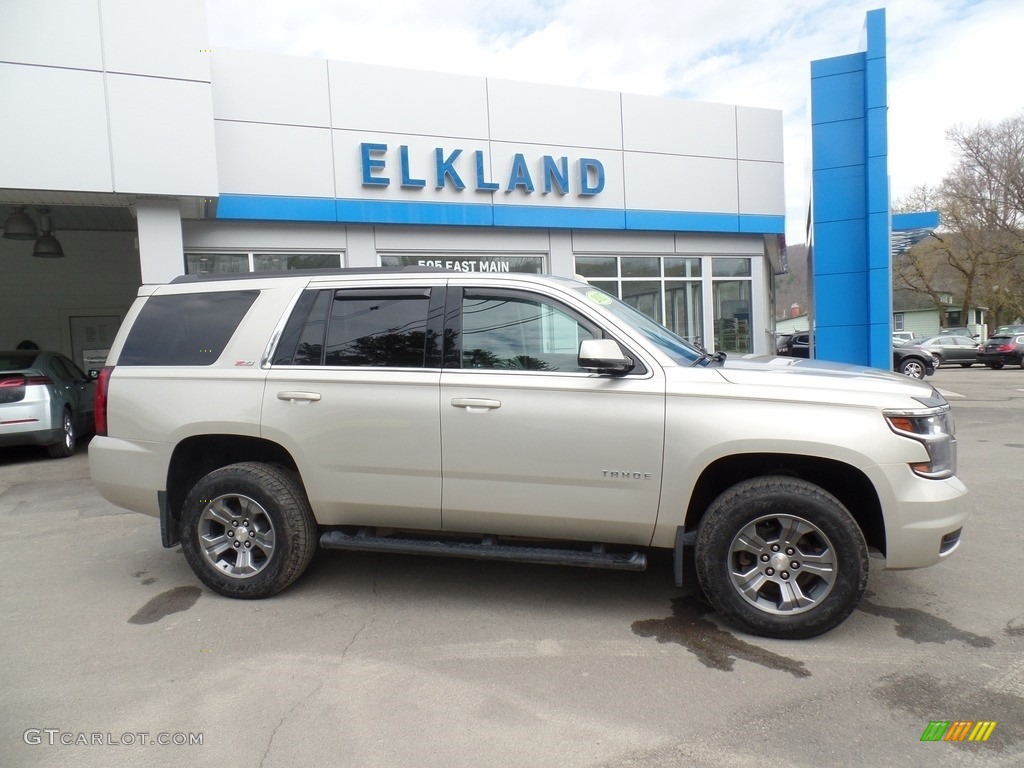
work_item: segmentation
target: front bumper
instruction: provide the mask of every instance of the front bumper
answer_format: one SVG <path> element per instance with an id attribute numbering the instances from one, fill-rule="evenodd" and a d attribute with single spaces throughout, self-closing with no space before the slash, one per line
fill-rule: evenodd
<path id="1" fill-rule="evenodd" d="M 953 554 L 959 547 L 961 532 L 969 515 L 967 504 L 967 489 L 957 477 L 940 480 L 925 479 L 914 474 L 907 464 L 874 466 L 869 473 L 883 475 L 872 479 L 877 489 L 887 488 L 880 499 L 884 513 L 886 533 L 885 569 L 911 569 L 929 566 Z"/>

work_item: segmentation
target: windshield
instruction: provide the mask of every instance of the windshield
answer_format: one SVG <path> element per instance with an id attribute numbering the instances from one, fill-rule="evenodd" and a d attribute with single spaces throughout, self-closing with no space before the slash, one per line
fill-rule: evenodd
<path id="1" fill-rule="evenodd" d="M 577 291 L 585 295 L 588 300 L 603 307 L 608 312 L 637 330 L 650 342 L 677 364 L 682 365 L 708 364 L 710 358 L 705 352 L 674 333 L 666 327 L 658 323 L 630 305 L 614 297 L 587 285 L 574 286 Z"/>

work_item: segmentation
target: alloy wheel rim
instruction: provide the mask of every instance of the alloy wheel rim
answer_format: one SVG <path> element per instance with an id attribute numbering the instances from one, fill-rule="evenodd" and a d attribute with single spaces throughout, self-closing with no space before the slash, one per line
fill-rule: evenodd
<path id="1" fill-rule="evenodd" d="M 207 503 L 200 515 L 198 529 L 200 549 L 206 562 L 218 572 L 235 579 L 246 579 L 258 575 L 267 567 L 272 558 L 276 541 L 275 529 L 267 512 L 255 499 L 239 494 L 224 494 Z"/>
<path id="2" fill-rule="evenodd" d="M 728 567 L 731 584 L 742 599 L 759 610 L 773 615 L 791 615 L 805 612 L 819 605 L 835 587 L 838 575 L 838 562 L 834 546 L 822 530 L 804 518 L 785 514 L 763 516 L 748 524 L 736 535 L 730 545 Z"/>

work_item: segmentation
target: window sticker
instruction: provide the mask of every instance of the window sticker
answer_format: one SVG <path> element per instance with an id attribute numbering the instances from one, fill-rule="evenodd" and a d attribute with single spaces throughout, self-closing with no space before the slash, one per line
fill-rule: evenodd
<path id="1" fill-rule="evenodd" d="M 592 290 L 587 293 L 587 298 L 595 303 L 603 305 L 607 305 L 612 303 L 612 299 L 606 294 L 600 291 Z"/>

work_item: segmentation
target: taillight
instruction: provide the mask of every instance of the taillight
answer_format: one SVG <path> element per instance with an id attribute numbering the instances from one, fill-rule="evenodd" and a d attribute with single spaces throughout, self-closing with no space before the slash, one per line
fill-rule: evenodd
<path id="1" fill-rule="evenodd" d="M 996 348 L 996 352 L 1004 353 L 1008 353 L 1014 351 L 1014 346 L 1011 344 L 1002 344 Z"/>
<path id="2" fill-rule="evenodd" d="M 107 396 L 110 376 L 113 370 L 112 366 L 102 368 L 97 377 L 95 393 L 95 409 L 94 413 L 95 425 L 95 434 L 101 436 L 107 436 L 107 406 L 108 400 Z"/>
<path id="3" fill-rule="evenodd" d="M 33 385 L 48 385 L 52 382 L 48 377 L 39 375 L 27 376 L 20 374 L 13 374 L 0 379 L 0 403 L 6 403 L 19 402 L 23 400 L 25 396 L 25 387 Z"/>

